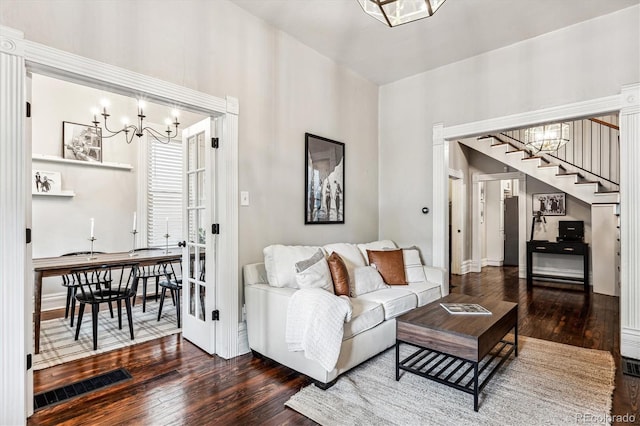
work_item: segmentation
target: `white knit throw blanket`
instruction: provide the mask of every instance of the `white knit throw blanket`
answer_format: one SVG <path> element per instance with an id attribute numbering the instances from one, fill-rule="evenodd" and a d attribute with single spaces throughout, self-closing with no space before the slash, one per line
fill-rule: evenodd
<path id="1" fill-rule="evenodd" d="M 306 358 L 317 362 L 328 371 L 332 371 L 337 363 L 341 346 L 344 328 L 344 323 L 350 321 L 352 312 L 352 306 L 347 296 L 337 296 L 325 290 L 316 288 L 298 290 L 292 295 L 288 306 L 285 338 L 289 351 L 304 351 Z"/>

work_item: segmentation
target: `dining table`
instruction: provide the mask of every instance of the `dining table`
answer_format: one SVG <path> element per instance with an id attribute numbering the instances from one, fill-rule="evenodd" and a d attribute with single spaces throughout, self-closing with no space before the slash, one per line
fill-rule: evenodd
<path id="1" fill-rule="evenodd" d="M 86 254 L 82 255 L 38 258 L 34 258 L 32 262 L 34 273 L 34 294 L 35 298 L 34 317 L 34 332 L 35 336 L 34 347 L 35 353 L 39 354 L 42 299 L 42 278 L 47 277 L 60 276 L 68 274 L 74 269 L 85 267 L 107 265 L 117 266 L 124 264 L 136 263 L 140 266 L 148 266 L 161 262 L 179 261 L 182 257 L 182 249 L 177 248 L 167 250 L 163 249 L 151 250 L 144 250 L 132 252 L 95 253 L 91 256 Z"/>

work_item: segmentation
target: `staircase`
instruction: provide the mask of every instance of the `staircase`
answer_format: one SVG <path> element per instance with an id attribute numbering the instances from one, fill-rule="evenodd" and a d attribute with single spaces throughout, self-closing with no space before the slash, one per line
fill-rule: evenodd
<path id="1" fill-rule="evenodd" d="M 553 162 L 541 156 L 535 156 L 508 140 L 505 135 L 491 135 L 478 138 L 472 138 L 460 140 L 458 142 L 501 162 L 519 171 L 531 176 L 589 204 L 619 204 L 620 197 L 618 191 L 608 190 L 598 181 L 585 178 L 586 173 L 582 173 L 574 171 L 568 171 L 566 167 L 557 162 Z"/>

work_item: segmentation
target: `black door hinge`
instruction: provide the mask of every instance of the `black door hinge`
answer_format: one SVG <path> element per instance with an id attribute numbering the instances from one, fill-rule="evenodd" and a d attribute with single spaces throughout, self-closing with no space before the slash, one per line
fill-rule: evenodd
<path id="1" fill-rule="evenodd" d="M 220 318 L 219 314 L 219 310 L 216 310 L 212 311 L 212 320 L 214 321 L 218 321 Z"/>
<path id="2" fill-rule="evenodd" d="M 219 234 L 220 232 L 220 228 L 219 224 L 212 224 L 212 234 Z"/>
<path id="3" fill-rule="evenodd" d="M 219 138 L 215 137 L 216 138 L 211 138 L 212 148 L 216 148 L 215 149 L 219 148 Z"/>
<path id="4" fill-rule="evenodd" d="M 27 361 L 26 359 L 27 367 L 27 371 L 31 369 L 32 367 L 32 354 L 28 353 L 30 354 L 27 354 Z"/>
<path id="5" fill-rule="evenodd" d="M 29 118 L 31 117 L 31 106 L 30 102 L 26 102 L 26 117 Z"/>
<path id="6" fill-rule="evenodd" d="M 31 243 L 32 239 L 31 234 L 31 230 L 32 229 L 28 228 L 26 230 L 26 244 L 27 244 Z"/>

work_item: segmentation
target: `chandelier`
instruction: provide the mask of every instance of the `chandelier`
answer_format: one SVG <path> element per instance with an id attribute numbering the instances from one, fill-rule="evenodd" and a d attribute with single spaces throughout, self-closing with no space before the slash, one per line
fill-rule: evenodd
<path id="1" fill-rule="evenodd" d="M 443 4 L 445 0 L 357 0 L 365 13 L 386 24 L 390 27 L 396 26 L 428 17 L 434 14 L 439 7 Z"/>
<path id="2" fill-rule="evenodd" d="M 101 101 L 102 113 L 96 108 L 92 109 L 93 117 L 93 124 L 96 129 L 100 123 L 97 118 L 98 114 L 102 115 L 104 122 L 104 130 L 109 133 L 106 135 L 102 132 L 103 138 L 110 138 L 122 133 L 125 135 L 126 142 L 130 144 L 135 136 L 142 137 L 145 132 L 159 142 L 164 143 L 169 143 L 178 136 L 178 111 L 174 109 L 172 112 L 173 119 L 168 118 L 165 120 L 166 128 L 163 133 L 151 127 L 144 126 L 143 122 L 146 117 L 143 110 L 146 106 L 143 100 L 138 100 L 137 125 L 130 124 L 127 118 L 123 116 L 122 123 L 123 127 L 119 130 L 110 130 L 107 125 L 107 120 L 110 115 L 106 110 L 110 103 L 105 99 Z"/>
<path id="3" fill-rule="evenodd" d="M 555 123 L 529 128 L 524 130 L 524 141 L 525 145 L 533 150 L 534 154 L 541 152 L 552 152 L 556 151 L 570 141 L 570 127 L 569 123 Z"/>

